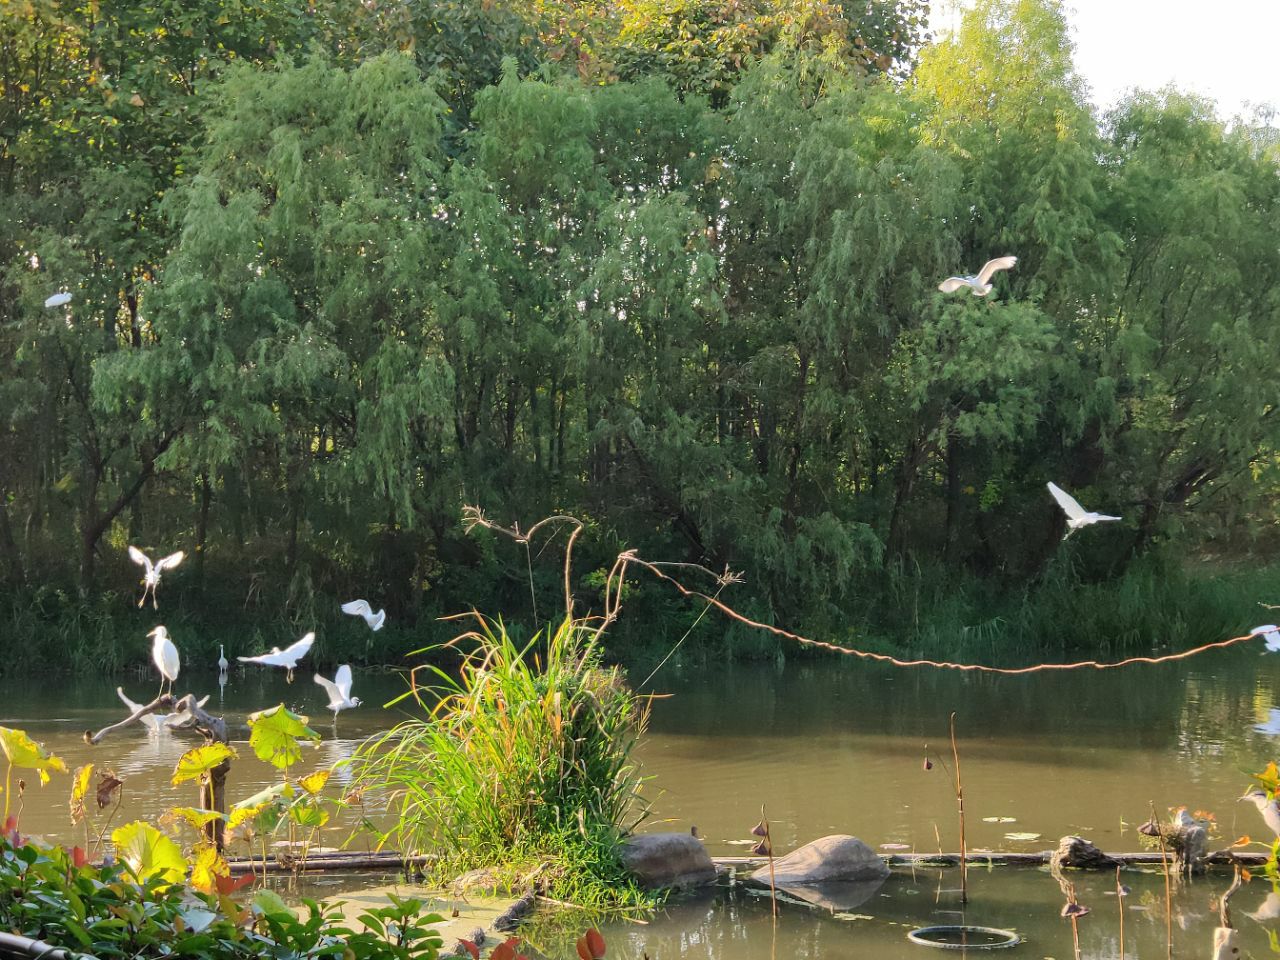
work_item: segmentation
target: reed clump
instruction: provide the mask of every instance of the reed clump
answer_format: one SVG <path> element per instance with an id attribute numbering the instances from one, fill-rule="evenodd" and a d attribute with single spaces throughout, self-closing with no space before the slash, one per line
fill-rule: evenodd
<path id="1" fill-rule="evenodd" d="M 388 795 L 393 822 L 382 842 L 435 854 L 434 879 L 444 882 L 464 871 L 482 868 L 501 885 L 522 889 L 533 883 L 550 897 L 595 906 L 640 902 L 645 896 L 628 878 L 618 859 L 619 844 L 647 815 L 640 776 L 631 756 L 648 720 L 645 701 L 630 690 L 619 670 L 602 665 L 598 643 L 600 631 L 572 618 L 520 645 L 502 623 L 476 615 L 477 627 L 443 646 L 463 653 L 456 675 L 433 665 L 416 668 L 410 691 L 397 702 L 414 702 L 423 713 L 364 744 L 355 758 L 356 774 L 364 786 Z M 425 648 L 417 654 L 440 653 L 440 648 Z"/>

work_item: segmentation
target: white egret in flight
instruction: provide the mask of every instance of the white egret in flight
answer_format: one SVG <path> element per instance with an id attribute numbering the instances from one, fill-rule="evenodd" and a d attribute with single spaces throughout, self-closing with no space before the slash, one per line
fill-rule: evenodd
<path id="1" fill-rule="evenodd" d="M 72 300 L 72 294 L 65 292 L 61 292 L 49 296 L 44 302 L 45 308 L 51 309 L 64 306 Z"/>
<path id="2" fill-rule="evenodd" d="M 1006 256 L 989 260 L 976 275 L 968 276 L 955 276 L 949 277 L 939 284 L 938 289 L 944 293 L 951 293 L 968 286 L 974 296 L 986 296 L 993 288 L 990 280 L 997 271 L 1011 269 L 1017 262 L 1017 256 Z"/>
<path id="3" fill-rule="evenodd" d="M 310 649 L 314 641 L 315 636 L 314 632 L 309 632 L 298 641 L 283 650 L 277 647 L 273 647 L 270 653 L 251 657 L 241 656 L 237 658 L 240 662 L 253 663 L 269 666 L 280 666 L 286 669 L 288 682 L 292 682 L 294 669 L 299 661 Z"/>
<path id="4" fill-rule="evenodd" d="M 138 604 L 140 608 L 144 605 L 148 591 L 150 591 L 154 609 L 158 609 L 156 592 L 163 571 L 177 567 L 185 557 L 185 553 L 180 551 L 165 557 L 153 563 L 149 557 L 136 547 L 128 546 L 129 557 L 137 564 L 144 567 L 143 583 L 144 587 L 143 595 Z"/>
<path id="5" fill-rule="evenodd" d="M 1064 540 L 1079 528 L 1103 521 L 1117 521 L 1123 518 L 1086 511 L 1075 499 L 1050 481 L 1047 485 L 1049 491 L 1067 516 L 1068 533 L 1064 534 Z"/>
<path id="6" fill-rule="evenodd" d="M 359 706 L 362 701 L 358 698 L 351 698 L 351 689 L 353 681 L 351 666 L 345 664 L 338 667 L 334 680 L 331 681 L 318 674 L 314 675 L 314 681 L 325 689 L 329 697 L 328 708 L 334 711 L 334 719 L 336 724 L 337 714 L 342 710 Z"/>
<path id="7" fill-rule="evenodd" d="M 370 604 L 366 600 L 358 599 L 341 605 L 341 609 L 344 613 L 362 617 L 371 629 L 376 632 L 384 625 L 386 617 L 385 609 L 373 612 Z"/>
<path id="8" fill-rule="evenodd" d="M 1250 632 L 1252 636 L 1263 636 L 1265 641 L 1265 646 L 1266 652 L 1280 652 L 1280 628 L 1275 625 L 1264 625 L 1253 628 Z"/>
<path id="9" fill-rule="evenodd" d="M 153 638 L 152 656 L 153 660 L 162 676 L 160 694 L 164 693 L 164 681 L 168 680 L 171 694 L 173 690 L 173 684 L 178 677 L 180 666 L 179 654 L 165 627 L 161 625 L 155 628 L 147 636 Z"/>

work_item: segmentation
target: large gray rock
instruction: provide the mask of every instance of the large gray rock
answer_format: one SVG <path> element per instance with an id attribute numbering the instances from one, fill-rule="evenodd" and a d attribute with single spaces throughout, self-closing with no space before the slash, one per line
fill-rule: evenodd
<path id="1" fill-rule="evenodd" d="M 688 833 L 658 833 L 631 837 L 623 844 L 620 853 L 623 864 L 636 878 L 641 885 L 648 888 L 687 888 L 714 881 L 717 875 L 716 869 L 701 842 Z"/>
<path id="2" fill-rule="evenodd" d="M 808 885 L 840 881 L 882 880 L 890 874 L 888 866 L 868 845 L 855 837 L 844 835 L 832 835 L 814 841 L 774 861 L 774 880 L 778 886 L 791 885 Z M 770 871 L 767 865 L 752 873 L 751 880 L 766 884 L 770 883 Z"/>

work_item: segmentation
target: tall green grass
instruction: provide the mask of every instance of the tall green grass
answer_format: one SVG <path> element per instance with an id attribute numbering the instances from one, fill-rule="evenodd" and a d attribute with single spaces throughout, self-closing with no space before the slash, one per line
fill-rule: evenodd
<path id="1" fill-rule="evenodd" d="M 501 623 L 479 618 L 479 627 L 446 645 L 466 651 L 457 677 L 431 665 L 415 671 L 435 679 L 429 687 L 415 686 L 405 698 L 415 701 L 423 714 L 363 744 L 353 764 L 360 784 L 389 796 L 395 821 L 382 840 L 404 849 L 435 853 L 435 878 L 445 880 L 471 868 L 489 868 L 514 888 L 535 875 L 550 896 L 588 906 L 628 904 L 644 900 L 617 860 L 618 845 L 648 813 L 640 793 L 642 780 L 630 755 L 648 720 L 645 702 L 628 688 L 619 670 L 602 666 L 597 634 L 573 619 L 521 646 Z"/>

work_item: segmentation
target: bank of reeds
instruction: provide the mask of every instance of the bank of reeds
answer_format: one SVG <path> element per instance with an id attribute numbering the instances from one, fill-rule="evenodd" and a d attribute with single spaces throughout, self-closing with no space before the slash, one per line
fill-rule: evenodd
<path id="1" fill-rule="evenodd" d="M 422 714 L 363 744 L 355 760 L 356 777 L 365 786 L 389 796 L 393 823 L 382 840 L 399 848 L 436 854 L 435 880 L 445 881 L 472 868 L 488 868 L 500 882 L 522 888 L 534 878 L 549 896 L 583 905 L 626 904 L 644 899 L 617 861 L 618 844 L 647 814 L 631 753 L 648 719 L 645 702 L 629 689 L 618 669 L 602 667 L 596 633 L 572 618 L 522 645 L 515 641 L 502 622 L 476 616 L 478 626 L 447 644 L 464 655 L 456 675 L 433 665 L 417 668 L 412 689 L 400 702 L 413 702 Z M 416 651 L 440 660 L 440 647 Z"/>

